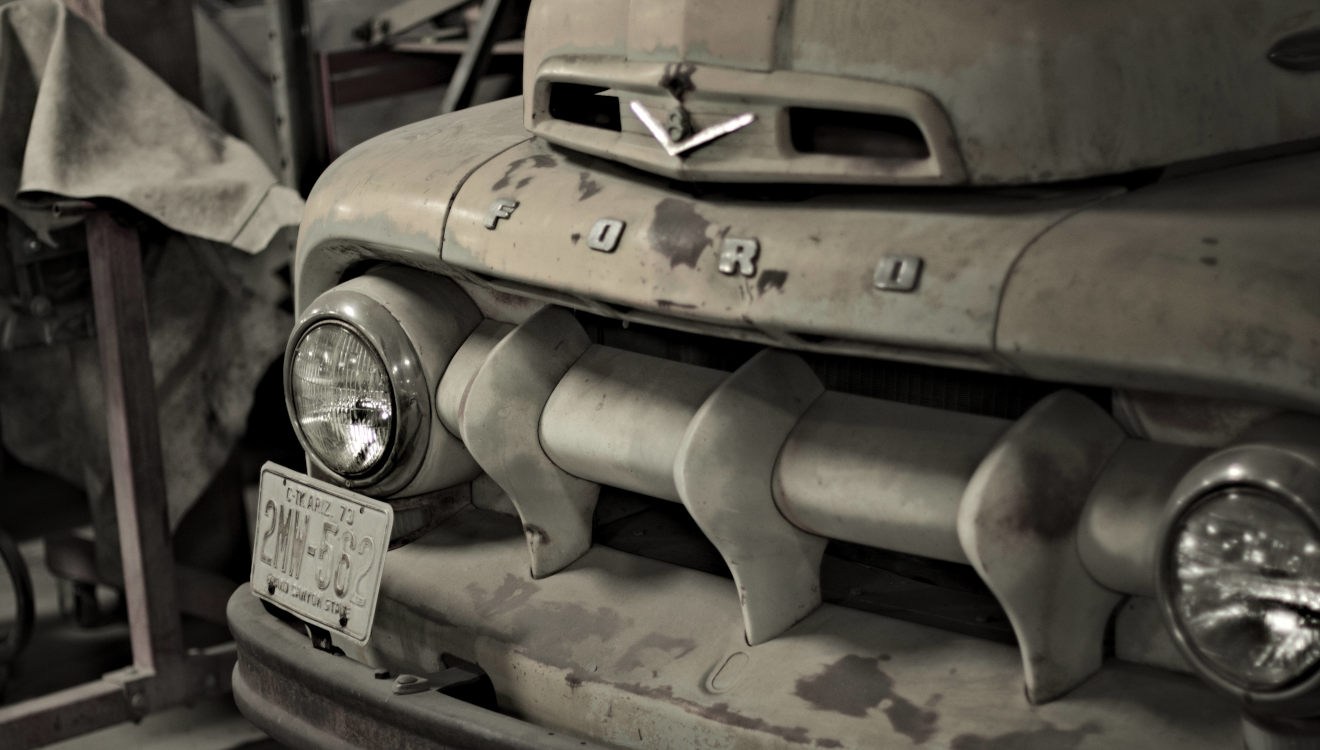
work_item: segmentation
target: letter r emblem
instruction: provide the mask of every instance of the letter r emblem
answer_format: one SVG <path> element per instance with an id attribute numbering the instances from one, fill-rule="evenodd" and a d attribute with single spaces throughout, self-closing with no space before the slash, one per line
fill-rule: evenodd
<path id="1" fill-rule="evenodd" d="M 755 239 L 725 238 L 719 258 L 718 269 L 723 274 L 732 275 L 739 271 L 743 276 L 750 277 L 756 275 L 756 267 L 755 263 L 759 250 L 759 242 Z"/>

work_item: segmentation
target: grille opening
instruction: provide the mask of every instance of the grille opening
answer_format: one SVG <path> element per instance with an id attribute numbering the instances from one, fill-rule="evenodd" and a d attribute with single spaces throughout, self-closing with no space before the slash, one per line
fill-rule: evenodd
<path id="1" fill-rule="evenodd" d="M 831 540 L 821 565 L 821 593 L 825 602 L 1013 645 L 1017 639 L 1000 604 L 970 566 Z M 729 578 L 733 575 L 721 555 L 682 505 L 603 485 L 598 503 L 592 542 L 631 554 Z"/>
<path id="2" fill-rule="evenodd" d="M 1073 385 L 999 374 L 885 360 L 810 352 L 798 352 L 828 390 L 916 405 L 1006 419 L 1018 419 L 1035 404 L 1055 391 L 1068 388 L 1087 396 L 1108 412 L 1113 407 L 1110 389 Z M 708 368 L 732 372 L 764 348 L 763 344 L 725 339 L 635 323 L 624 329 L 619 321 L 578 311 L 577 317 L 595 343 Z"/>
<path id="3" fill-rule="evenodd" d="M 791 141 L 794 149 L 800 153 L 806 153 L 891 159 L 924 159 L 930 157 L 930 150 L 923 134 L 914 122 L 906 118 L 886 115 L 808 108 L 789 108 L 789 117 Z"/>
<path id="4" fill-rule="evenodd" d="M 555 82 L 550 84 L 549 97 L 549 114 L 555 119 L 607 130 L 621 131 L 621 118 L 618 98 L 613 96 L 598 96 L 607 88 L 580 84 Z"/>

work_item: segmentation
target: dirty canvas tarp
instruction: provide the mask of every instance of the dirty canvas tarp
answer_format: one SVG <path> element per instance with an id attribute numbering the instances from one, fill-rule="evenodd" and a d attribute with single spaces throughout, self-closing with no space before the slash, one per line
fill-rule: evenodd
<path id="1" fill-rule="evenodd" d="M 70 272 L 68 256 L 57 269 L 20 263 L 18 253 L 35 242 L 65 251 L 83 241 L 82 228 L 57 219 L 40 205 L 56 197 L 113 198 L 141 212 L 153 366 L 158 391 L 170 521 L 175 528 L 229 456 L 246 425 L 256 383 L 282 351 L 292 320 L 278 305 L 288 290 L 274 271 L 287 260 L 303 204 L 295 193 L 281 186 L 252 148 L 228 135 L 120 47 L 52 0 L 22 0 L 0 6 L 0 208 L 9 229 L 0 235 L 0 285 L 9 304 L 0 304 L 0 323 L 90 304 L 84 283 L 80 298 L 43 300 L 40 307 L 26 303 L 13 282 L 21 273 L 85 274 L 85 262 Z M 100 543 L 114 522 L 102 387 L 95 339 L 73 337 L 68 340 L 0 352 L 0 427 L 6 448 L 21 461 L 87 488 Z M 97 543 L 102 575 L 117 573 L 117 552 Z"/>
<path id="2" fill-rule="evenodd" d="M 250 146 L 228 135 L 191 104 L 182 99 L 139 61 L 55 0 L 20 0 L 0 7 L 0 203 L 44 236 L 54 221 L 47 212 L 27 207 L 47 195 L 81 198 L 115 198 L 177 231 L 254 252 L 264 249 L 277 231 L 302 211 L 297 193 L 281 185 Z"/>

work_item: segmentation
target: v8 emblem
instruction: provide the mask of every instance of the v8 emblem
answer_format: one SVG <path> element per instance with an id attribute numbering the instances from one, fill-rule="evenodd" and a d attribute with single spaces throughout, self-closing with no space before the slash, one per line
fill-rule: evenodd
<path id="1" fill-rule="evenodd" d="M 756 273 L 756 259 L 759 252 L 759 242 L 755 239 L 725 238 L 722 247 L 717 267 L 720 272 L 727 275 L 733 275 L 738 272 L 747 277 L 753 277 Z"/>

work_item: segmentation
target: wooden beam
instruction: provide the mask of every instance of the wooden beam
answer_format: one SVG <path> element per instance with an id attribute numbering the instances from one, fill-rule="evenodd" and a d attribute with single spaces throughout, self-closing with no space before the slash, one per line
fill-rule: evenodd
<path id="1" fill-rule="evenodd" d="M 155 388 L 149 349 L 147 308 L 138 231 L 119 224 L 108 213 L 98 212 L 87 215 L 88 253 L 102 376 L 105 388 L 109 446 L 131 636 L 135 667 L 158 671 L 176 666 L 183 660 L 183 641 L 177 600 Z"/>

